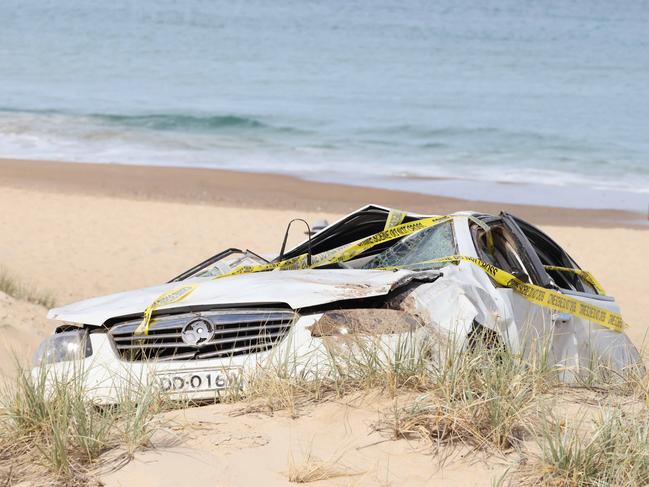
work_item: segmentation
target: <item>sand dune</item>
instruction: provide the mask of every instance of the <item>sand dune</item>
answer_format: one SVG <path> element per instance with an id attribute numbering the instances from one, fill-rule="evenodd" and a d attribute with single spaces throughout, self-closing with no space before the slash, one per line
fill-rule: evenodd
<path id="1" fill-rule="evenodd" d="M 184 436 L 181 445 L 143 453 L 123 469 L 101 477 L 107 487 L 125 487 L 129 485 L 154 486 L 184 485 L 188 471 L 197 472 L 191 485 L 208 485 L 215 481 L 220 485 L 244 487 L 258 485 L 273 487 L 289 485 L 289 475 L 307 467 L 307 462 L 324 462 L 334 477 L 312 484 L 327 486 L 348 486 L 405 485 L 414 487 L 436 485 L 491 485 L 491 479 L 500 476 L 506 467 L 505 462 L 497 460 L 485 463 L 482 455 L 473 455 L 473 460 L 463 459 L 470 449 L 464 448 L 444 452 L 453 455 L 444 469 L 439 462 L 443 455 L 431 456 L 429 449 L 407 440 L 393 440 L 388 434 L 376 432 L 374 427 L 383 413 L 394 407 L 393 400 L 373 392 L 368 395 L 356 395 L 339 402 L 330 402 L 307 408 L 298 418 L 292 418 L 286 413 L 279 412 L 271 416 L 261 413 L 236 415 L 239 405 L 216 405 L 167 414 L 171 423 L 177 423 L 179 435 Z M 184 424 L 195 425 L 188 429 L 180 428 Z"/>
<path id="2" fill-rule="evenodd" d="M 26 283 L 51 293 L 60 304 L 88 297 L 162 282 L 225 247 L 236 246 L 262 252 L 277 252 L 287 220 L 295 217 L 336 219 L 341 212 L 303 211 L 254 206 L 254 194 L 242 195 L 248 202 L 243 206 L 206 204 L 200 201 L 176 201 L 53 191 L 49 188 L 21 188 L 7 185 L 0 187 L 0 264 Z M 183 485 L 190 477 L 192 485 L 286 485 L 291 464 L 298 465 L 309 455 L 338 464 L 344 474 L 316 485 L 489 485 L 506 467 L 497 457 L 484 464 L 474 453 L 463 459 L 461 449 L 442 470 L 430 450 L 404 440 L 388 441 L 371 427 L 382 411 L 391 407 L 394 400 L 374 395 L 312 406 L 295 420 L 285 413 L 232 415 L 237 405 L 216 405 L 168 413 L 171 436 L 160 437 L 156 449 L 138 453 L 133 461 L 120 470 L 103 474 L 102 479 L 109 486 Z M 646 309 L 649 295 L 649 230 L 626 227 L 579 227 L 549 225 L 543 227 L 572 253 L 578 262 L 597 276 L 609 293 L 622 304 L 624 317 L 632 324 L 629 334 L 639 346 L 649 326 Z M 44 319 L 45 308 L 0 295 L 0 329 L 4 348 L 17 349 L 26 359 L 41 338 L 56 326 Z M 0 372 L 7 374 L 12 366 L 8 354 L 1 354 Z M 295 243 L 304 237 L 300 228 L 290 237 Z"/>
<path id="3" fill-rule="evenodd" d="M 14 371 L 17 365 L 29 365 L 31 357 L 41 340 L 52 332 L 56 325 L 45 318 L 46 310 L 43 306 L 33 304 L 10 297 L 4 293 L 0 292 L 0 375 L 8 376 Z"/>

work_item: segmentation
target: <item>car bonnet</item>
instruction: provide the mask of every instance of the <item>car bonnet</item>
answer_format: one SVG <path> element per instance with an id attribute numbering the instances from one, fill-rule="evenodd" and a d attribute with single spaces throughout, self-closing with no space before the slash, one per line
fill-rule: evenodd
<path id="1" fill-rule="evenodd" d="M 180 301 L 156 308 L 162 310 L 183 307 L 228 306 L 281 303 L 296 309 L 330 303 L 338 301 L 384 295 L 388 293 L 397 283 L 410 275 L 411 271 L 341 270 L 326 270 L 277 271 L 237 275 L 221 279 L 196 279 L 176 282 L 88 299 L 50 310 L 47 318 L 68 322 L 100 326 L 111 318 L 141 314 L 160 295 L 186 284 L 196 284 L 195 289 Z"/>

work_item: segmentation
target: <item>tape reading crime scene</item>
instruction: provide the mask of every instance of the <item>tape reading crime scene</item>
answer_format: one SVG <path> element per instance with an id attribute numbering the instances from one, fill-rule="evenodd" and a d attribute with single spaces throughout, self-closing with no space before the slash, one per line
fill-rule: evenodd
<path id="1" fill-rule="evenodd" d="M 385 223 L 384 230 L 385 230 L 398 225 L 402 223 L 405 218 L 407 214 L 406 212 L 400 210 L 396 210 L 390 209 Z"/>
<path id="2" fill-rule="evenodd" d="M 447 217 L 436 217 L 420 220 L 411 224 L 399 225 L 394 223 L 402 221 L 405 217 L 405 213 L 391 210 L 386 220 L 386 229 L 372 236 L 312 256 L 311 263 L 312 268 L 335 263 L 350 259 L 368 249 L 383 242 L 407 235 L 414 232 L 440 222 Z M 229 272 L 214 277 L 213 280 L 235 275 L 268 271 L 276 269 L 285 270 L 294 270 L 305 269 L 309 267 L 306 253 L 296 257 L 273 263 L 254 265 L 242 265 Z M 191 286 L 177 288 L 161 295 L 152 302 L 145 310 L 142 322 L 135 331 L 136 334 L 147 335 L 151 324 L 152 313 L 159 307 L 182 300 L 192 292 L 197 285 L 192 285 L 190 291 L 182 292 Z"/>
<path id="3" fill-rule="evenodd" d="M 323 262 L 312 267 L 333 264 L 350 260 L 360 254 L 382 243 L 406 236 L 419 231 L 442 223 L 451 220 L 453 217 L 441 216 L 439 217 L 432 217 L 398 225 L 351 244 L 343 248 L 336 252 Z"/>
<path id="4" fill-rule="evenodd" d="M 312 256 L 310 268 L 314 268 L 346 261 L 379 244 L 409 235 L 423 229 L 436 225 L 454 218 L 451 216 L 436 216 L 422 219 L 407 223 L 394 226 L 370 236 Z M 227 273 L 215 276 L 214 280 L 238 274 L 260 272 L 277 269 L 284 270 L 296 270 L 309 268 L 306 253 L 296 257 L 279 262 L 249 266 L 240 266 Z"/>
<path id="5" fill-rule="evenodd" d="M 556 266 L 545 265 L 544 268 L 547 270 L 556 270 L 556 271 L 573 273 L 581 277 L 589 283 L 593 288 L 597 290 L 600 295 L 606 295 L 606 293 L 602 286 L 599 282 L 590 272 L 579 269 L 575 269 L 571 268 Z"/>
<path id="6" fill-rule="evenodd" d="M 307 255 L 303 254 L 294 258 L 286 260 L 273 264 L 273 267 L 281 270 L 296 270 L 309 268 L 316 268 L 325 265 L 329 265 L 333 263 L 340 262 L 340 258 L 350 249 L 355 248 L 365 240 L 365 238 L 358 240 L 315 255 L 311 256 L 311 264 L 309 267 Z M 385 222 L 384 231 L 394 227 L 400 225 L 407 213 L 398 210 L 390 210 Z M 216 276 L 216 279 L 226 276 Z"/>
<path id="7" fill-rule="evenodd" d="M 523 282 L 511 274 L 493 265 L 473 257 L 456 255 L 420 263 L 467 261 L 477 265 L 501 285 L 510 288 L 529 301 L 541 306 L 558 311 L 568 313 L 599 324 L 615 331 L 623 331 L 625 325 L 620 314 L 579 300 L 549 289 Z M 425 218 L 391 227 L 371 236 L 313 256 L 311 268 L 347 261 L 379 244 L 408 235 L 452 219 L 452 215 Z M 218 279 L 234 275 L 267 271 L 277 269 L 283 270 L 308 268 L 306 253 L 296 257 L 279 262 L 249 266 L 240 266 L 229 272 L 212 278 Z M 175 289 L 158 297 L 145 311 L 142 323 L 137 329 L 147 335 L 153 311 L 161 306 L 182 300 L 191 293 L 195 285 L 186 293 L 177 293 L 184 288 Z M 174 299 L 168 300 L 167 294 L 174 296 L 178 294 Z M 403 268 L 407 266 L 389 268 Z"/>
<path id="8" fill-rule="evenodd" d="M 620 314 L 598 306 L 590 304 L 559 292 L 524 282 L 513 275 L 493 265 L 471 256 L 455 255 L 410 265 L 410 266 L 434 263 L 465 261 L 476 265 L 484 271 L 497 283 L 512 290 L 527 300 L 540 306 L 573 315 L 598 324 L 615 331 L 621 332 L 625 329 L 625 324 Z M 402 265 L 394 268 L 403 268 Z"/>

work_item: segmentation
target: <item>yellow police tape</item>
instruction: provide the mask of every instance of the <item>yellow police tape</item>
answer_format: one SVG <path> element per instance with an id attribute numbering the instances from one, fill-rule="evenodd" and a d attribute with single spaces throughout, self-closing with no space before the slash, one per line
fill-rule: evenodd
<path id="1" fill-rule="evenodd" d="M 455 255 L 411 265 L 419 265 L 431 263 L 438 263 L 465 261 L 475 264 L 488 274 L 494 281 L 502 286 L 510 288 L 527 300 L 540 306 L 557 311 L 567 313 L 598 324 L 618 332 L 622 332 L 626 326 L 620 314 L 601 307 L 589 304 L 580 300 L 553 290 L 547 289 L 533 284 L 525 283 L 513 275 L 493 265 L 471 256 Z M 403 268 L 402 265 L 393 269 Z"/>
<path id="2" fill-rule="evenodd" d="M 600 295 L 606 295 L 605 291 L 599 282 L 590 272 L 579 269 L 575 269 L 571 268 L 556 266 L 545 265 L 544 268 L 547 270 L 555 270 L 557 271 L 573 273 L 581 277 L 589 283 L 593 288 L 597 290 Z"/>
<path id="3" fill-rule="evenodd" d="M 384 228 L 386 230 L 397 225 L 401 224 L 407 215 L 405 211 L 391 209 L 388 214 Z"/>
<path id="4" fill-rule="evenodd" d="M 214 280 L 235 275 L 268 271 L 277 269 L 282 270 L 295 270 L 319 267 L 349 260 L 363 252 L 381 243 L 405 236 L 423 229 L 449 220 L 451 217 L 442 216 L 425 218 L 404 224 L 394 224 L 403 220 L 406 215 L 402 212 L 391 210 L 386 220 L 386 226 L 391 226 L 376 234 L 312 256 L 310 267 L 306 253 L 284 261 L 255 265 L 245 265 L 239 266 L 231 271 L 214 277 Z M 182 292 L 187 286 L 183 286 L 172 290 L 159 296 L 146 309 L 141 323 L 134 333 L 147 335 L 149 330 L 153 311 L 162 306 L 180 301 L 192 292 L 193 288 L 187 292 Z"/>
<path id="5" fill-rule="evenodd" d="M 190 284 L 175 288 L 169 291 L 164 293 L 157 298 L 145 309 L 143 319 L 141 323 L 135 331 L 134 334 L 139 335 L 147 335 L 152 321 L 151 317 L 154 310 L 162 306 L 180 301 L 189 295 L 199 284 Z"/>
<path id="6" fill-rule="evenodd" d="M 284 270 L 295 270 L 325 266 L 349 260 L 381 243 L 403 237 L 432 226 L 451 220 L 454 216 L 436 216 L 396 225 L 370 236 L 312 256 L 310 267 L 308 263 L 307 255 L 303 254 L 296 257 L 278 262 L 256 265 L 246 265 L 240 266 L 227 273 L 216 276 L 212 279 L 219 279 L 233 275 L 256 272 L 260 272 L 277 269 Z"/>
<path id="7" fill-rule="evenodd" d="M 456 255 L 421 263 L 468 261 L 480 267 L 499 284 L 512 289 L 530 302 L 551 309 L 580 317 L 619 332 L 623 331 L 625 325 L 620 314 L 581 301 L 552 290 L 524 282 L 504 270 L 473 257 Z M 293 270 L 319 267 L 347 261 L 379 244 L 402 237 L 453 219 L 454 215 L 423 218 L 411 222 L 397 224 L 371 236 L 312 256 L 310 267 L 306 254 L 278 262 L 256 265 L 242 265 L 227 273 L 216 276 L 212 279 L 220 279 L 228 276 L 274 270 Z M 142 321 L 135 334 L 148 334 L 153 311 L 162 306 L 182 300 L 198 286 L 194 284 L 176 288 L 160 296 L 146 308 Z M 587 275 L 597 282 L 591 274 L 581 270 L 583 277 L 588 280 Z M 398 221 L 399 215 L 387 218 L 393 222 Z M 596 289 L 603 291 L 598 283 Z M 407 267 L 402 265 L 393 269 Z"/>

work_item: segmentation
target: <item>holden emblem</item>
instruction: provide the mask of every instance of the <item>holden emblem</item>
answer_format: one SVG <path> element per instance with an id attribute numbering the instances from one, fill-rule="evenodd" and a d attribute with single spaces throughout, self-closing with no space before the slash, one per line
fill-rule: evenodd
<path id="1" fill-rule="evenodd" d="M 182 341 L 188 345 L 195 346 L 200 346 L 209 341 L 214 335 L 214 326 L 210 321 L 202 317 L 198 317 L 188 322 L 183 328 L 181 334 Z"/>

